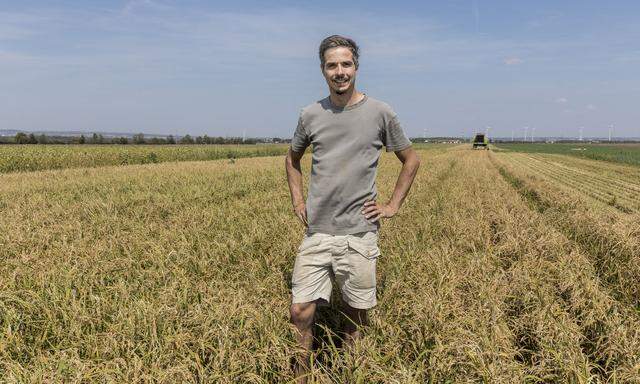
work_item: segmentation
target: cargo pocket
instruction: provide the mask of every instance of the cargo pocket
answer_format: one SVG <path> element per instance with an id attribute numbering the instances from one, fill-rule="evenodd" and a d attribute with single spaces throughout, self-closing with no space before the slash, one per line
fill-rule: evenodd
<path id="1" fill-rule="evenodd" d="M 348 246 L 359 254 L 368 259 L 376 259 L 380 254 L 379 247 L 375 244 L 369 244 L 368 242 L 364 242 L 361 240 L 348 239 Z"/>
<path id="2" fill-rule="evenodd" d="M 376 286 L 376 263 L 377 259 L 380 255 L 380 251 L 375 239 L 368 240 L 356 237 L 348 239 L 348 244 L 350 249 L 349 256 L 350 272 L 349 285 L 357 289 L 369 289 Z"/>
<path id="3" fill-rule="evenodd" d="M 364 257 L 368 259 L 377 259 L 380 255 L 380 250 L 377 244 L 377 234 L 373 232 L 367 232 L 361 237 L 357 235 L 351 235 L 348 240 L 349 247 Z"/>

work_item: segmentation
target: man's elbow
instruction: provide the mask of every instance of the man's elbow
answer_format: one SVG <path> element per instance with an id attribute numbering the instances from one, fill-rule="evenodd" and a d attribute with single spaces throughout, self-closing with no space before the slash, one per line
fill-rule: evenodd
<path id="1" fill-rule="evenodd" d="M 414 157 L 413 155 L 411 159 L 410 158 L 412 167 L 416 170 L 418 169 L 421 163 L 421 161 L 418 155 L 414 153 Z"/>
<path id="2" fill-rule="evenodd" d="M 298 154 L 293 152 L 291 148 L 289 148 L 285 157 L 285 165 L 294 167 L 299 166 L 301 156 Z"/>
<path id="3" fill-rule="evenodd" d="M 419 157 L 415 150 L 411 149 L 407 152 L 409 153 L 404 154 L 404 157 L 399 156 L 400 159 L 405 166 L 417 169 L 420 165 L 421 162 Z"/>

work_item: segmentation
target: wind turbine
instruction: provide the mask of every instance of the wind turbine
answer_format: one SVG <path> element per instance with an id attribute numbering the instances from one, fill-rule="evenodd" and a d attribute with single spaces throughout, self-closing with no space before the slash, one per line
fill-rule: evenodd
<path id="1" fill-rule="evenodd" d="M 608 137 L 608 141 L 611 142 L 612 138 L 613 124 L 612 124 L 610 125 L 609 126 Z"/>
<path id="2" fill-rule="evenodd" d="M 580 127 L 579 130 L 579 141 L 583 141 L 583 127 Z"/>
<path id="3" fill-rule="evenodd" d="M 528 130 L 528 126 L 525 126 L 524 129 L 524 137 L 523 142 L 527 142 L 526 141 Z"/>

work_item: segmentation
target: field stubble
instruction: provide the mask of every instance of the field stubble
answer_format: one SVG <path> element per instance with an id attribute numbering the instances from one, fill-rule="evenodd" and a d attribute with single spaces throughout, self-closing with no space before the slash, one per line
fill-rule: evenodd
<path id="1" fill-rule="evenodd" d="M 2 263 L 0 267 L 0 372 L 8 381 L 229 382 L 285 382 L 293 379 L 288 369 L 289 358 L 296 348 L 288 320 L 289 284 L 294 255 L 304 231 L 291 211 L 282 157 L 191 163 L 174 163 L 1 175 L 0 191 Z M 384 222 L 380 238 L 382 253 L 379 263 L 379 305 L 371 313 L 372 325 L 352 351 L 334 347 L 331 327 L 339 326 L 337 295 L 330 311 L 323 313 L 325 339 L 319 343 L 318 360 L 312 375 L 315 382 L 393 383 L 432 382 L 640 382 L 640 319 L 632 298 L 634 282 L 609 259 L 595 260 L 597 253 L 567 231 L 581 223 L 581 205 L 568 196 L 560 225 L 550 211 L 536 208 L 522 187 L 539 188 L 536 197 L 554 199 L 560 192 L 539 181 L 535 185 L 503 159 L 490 161 L 490 154 L 457 147 L 449 150 L 421 149 L 422 166 L 403 209 L 394 219 Z M 383 155 L 377 183 L 382 200 L 390 195 L 400 165 L 390 154 Z M 584 233 L 601 236 L 611 231 L 622 237 L 631 224 L 620 220 L 581 227 Z M 603 218 L 601 210 L 589 211 L 589 220 Z M 524 179 L 516 186 L 507 175 Z M 607 267 L 617 271 L 615 278 L 605 272 Z M 311 160 L 306 156 L 303 166 L 307 171 Z"/>

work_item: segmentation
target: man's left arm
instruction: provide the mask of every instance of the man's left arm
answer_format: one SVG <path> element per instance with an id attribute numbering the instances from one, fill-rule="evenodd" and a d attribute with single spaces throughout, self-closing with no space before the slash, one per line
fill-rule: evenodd
<path id="1" fill-rule="evenodd" d="M 392 195 L 389 201 L 385 204 L 379 204 L 373 200 L 365 202 L 362 212 L 368 220 L 371 217 L 370 221 L 374 222 L 378 220 L 382 217 L 387 218 L 393 217 L 398 211 L 402 205 L 409 191 L 420 164 L 420 160 L 417 154 L 413 148 L 410 146 L 406 148 L 395 152 L 394 153 L 403 164 Z"/>

